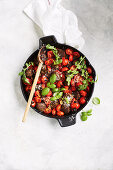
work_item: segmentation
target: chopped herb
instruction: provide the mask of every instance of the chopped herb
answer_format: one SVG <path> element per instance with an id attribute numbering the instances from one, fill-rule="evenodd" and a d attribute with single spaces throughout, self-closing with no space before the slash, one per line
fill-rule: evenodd
<path id="1" fill-rule="evenodd" d="M 66 97 L 64 98 L 67 104 L 69 104 L 69 101 Z"/>

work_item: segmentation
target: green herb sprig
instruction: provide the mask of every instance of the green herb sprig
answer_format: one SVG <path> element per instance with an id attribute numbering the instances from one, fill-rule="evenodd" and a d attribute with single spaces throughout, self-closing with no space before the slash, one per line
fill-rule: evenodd
<path id="1" fill-rule="evenodd" d="M 46 44 L 46 49 L 48 49 L 52 50 L 54 55 L 55 55 L 56 59 L 54 62 L 54 66 L 55 65 L 62 63 L 62 60 L 58 54 L 58 50 L 53 46 L 52 47 L 49 43 L 47 46 Z"/>

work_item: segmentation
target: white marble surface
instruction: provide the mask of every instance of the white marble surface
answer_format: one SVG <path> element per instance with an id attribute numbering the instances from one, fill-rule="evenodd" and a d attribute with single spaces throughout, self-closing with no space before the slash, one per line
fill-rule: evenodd
<path id="1" fill-rule="evenodd" d="M 82 1 L 78 0 L 65 0 L 61 3 L 68 9 L 70 9 L 78 15 L 79 25 L 86 41 L 85 45 L 82 51 L 89 59 L 94 66 L 99 76 L 99 80 L 95 87 L 94 96 L 98 96 L 101 100 L 100 106 L 93 107 L 93 114 L 85 123 L 80 120 L 80 114 L 77 115 L 77 121 L 76 125 L 66 128 L 61 128 L 56 120 L 50 119 L 42 116 L 36 113 L 31 109 L 30 110 L 26 123 L 22 123 L 21 121 L 26 105 L 26 103 L 22 95 L 20 88 L 18 73 L 22 68 L 22 66 L 26 59 L 32 52 L 38 48 L 38 41 L 42 34 L 41 30 L 28 18 L 24 15 L 22 11 L 29 2 L 29 0 L 0 0 L 0 71 L 1 75 L 0 92 L 1 101 L 0 104 L 0 170 L 113 170 L 113 101 L 113 27 L 113 0 L 86 0 Z M 90 102 L 86 109 L 92 108 L 92 106 Z"/>

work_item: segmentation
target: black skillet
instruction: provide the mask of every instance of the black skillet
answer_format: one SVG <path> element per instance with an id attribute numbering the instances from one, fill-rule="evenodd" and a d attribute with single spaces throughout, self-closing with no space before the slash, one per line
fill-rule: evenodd
<path id="1" fill-rule="evenodd" d="M 73 125 L 76 123 L 76 114 L 79 112 L 86 106 L 90 99 L 93 93 L 94 88 L 94 84 L 92 84 L 90 88 L 90 91 L 87 97 L 87 102 L 83 105 L 75 112 L 71 112 L 67 115 L 64 115 L 63 117 L 48 115 L 43 113 L 39 111 L 35 108 L 31 108 L 33 109 L 37 112 L 42 115 L 50 118 L 54 118 L 57 119 L 61 127 L 65 127 Z M 64 49 L 69 48 L 80 53 L 81 56 L 84 56 L 81 52 L 74 48 L 68 45 L 58 43 L 55 37 L 56 36 L 45 36 L 47 37 L 43 37 L 39 39 L 39 49 L 40 49 L 42 45 L 44 45 L 49 44 L 61 49 L 66 50 Z M 21 88 L 22 92 L 24 97 L 27 102 L 28 99 L 28 95 L 25 90 L 25 86 L 22 81 L 22 79 L 20 80 Z M 26 60 L 25 64 L 27 62 L 34 61 L 34 58 L 36 58 L 39 50 L 38 49 L 34 52 L 34 53 L 30 55 L 30 57 Z M 85 58 L 86 60 L 87 65 L 90 65 L 91 69 L 92 67 L 93 73 L 94 74 L 92 74 L 95 81 L 95 77 L 96 75 L 95 70 L 88 60 L 89 59 Z"/>

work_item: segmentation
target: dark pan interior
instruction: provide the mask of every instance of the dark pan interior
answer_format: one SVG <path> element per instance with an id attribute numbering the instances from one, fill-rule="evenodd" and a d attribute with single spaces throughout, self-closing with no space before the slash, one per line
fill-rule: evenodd
<path id="1" fill-rule="evenodd" d="M 92 95 L 94 88 L 94 83 L 93 83 L 90 88 L 90 91 L 87 97 L 87 102 L 80 107 L 76 112 L 70 112 L 70 114 L 66 115 L 65 114 L 62 118 L 67 117 L 68 117 L 73 114 L 76 114 L 80 111 L 86 106 L 90 99 Z M 84 56 L 81 52 L 74 48 L 70 46 L 64 44 L 54 43 L 54 46 L 58 48 L 60 48 L 64 50 L 67 48 L 73 49 L 73 51 L 77 51 L 82 55 L 80 56 Z M 24 86 L 25 88 L 25 86 L 22 81 L 22 80 L 21 78 L 20 82 L 23 95 L 26 101 L 28 100 L 28 94 L 26 92 Z M 34 60 L 37 56 L 39 50 L 37 50 L 26 60 L 25 64 L 27 62 L 34 61 Z M 61 117 L 57 116 L 48 115 L 43 113 L 39 111 L 35 108 L 33 108 L 34 110 L 42 115 L 47 117 L 59 119 L 59 118 L 61 119 Z M 96 73 L 93 67 L 90 63 L 86 57 L 86 61 L 87 65 L 88 65 L 92 68 L 93 72 L 93 74 L 92 74 L 95 81 L 95 79 Z"/>

